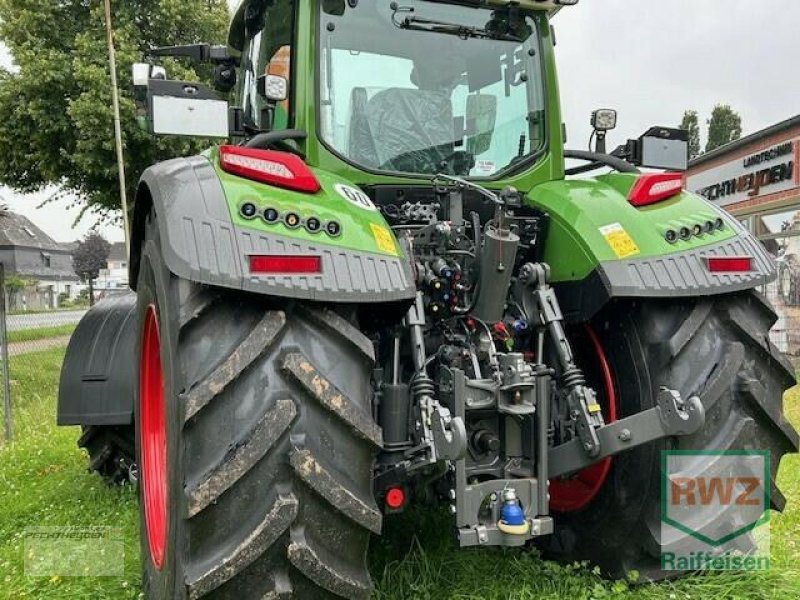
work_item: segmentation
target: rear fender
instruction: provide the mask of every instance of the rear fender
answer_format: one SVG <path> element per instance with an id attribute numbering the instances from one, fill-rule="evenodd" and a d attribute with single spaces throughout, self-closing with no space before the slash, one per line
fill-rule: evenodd
<path id="1" fill-rule="evenodd" d="M 58 397 L 57 420 L 58 425 L 125 425 L 133 423 L 133 401 L 136 385 L 138 359 L 136 352 L 138 329 L 136 322 L 136 293 L 129 292 L 122 295 L 109 297 L 99 302 L 86 313 L 71 336 L 61 372 Z"/>
<path id="2" fill-rule="evenodd" d="M 627 195 L 637 175 L 615 173 L 587 179 L 548 182 L 534 188 L 528 195 L 531 204 L 548 214 L 550 218 L 543 259 L 551 266 L 551 277 L 566 317 L 570 320 L 588 320 L 612 298 L 707 296 L 745 290 L 764 285 L 776 277 L 774 261 L 761 245 L 732 217 L 700 196 L 687 192 L 649 206 L 635 207 L 628 202 Z M 710 256 L 731 256 L 744 255 L 753 256 L 753 270 L 745 273 L 713 274 L 708 271 L 705 259 Z M 672 242 L 667 241 L 667 232 L 704 225 L 722 218 L 723 227 Z"/>
<path id="3" fill-rule="evenodd" d="M 315 194 L 301 194 L 245 179 L 220 171 L 214 149 L 204 155 L 166 161 L 148 168 L 142 176 L 134 208 L 130 271 L 130 281 L 134 286 L 138 275 L 138 262 L 147 216 L 151 211 L 156 215 L 165 263 L 173 274 L 195 282 L 267 295 L 321 301 L 367 303 L 404 301 L 413 298 L 416 290 L 411 263 L 383 219 L 366 195 L 330 173 L 315 172 L 323 188 Z M 250 273 L 248 256 L 252 254 L 320 255 L 322 266 L 321 273 L 293 275 L 266 275 Z M 335 220 L 340 224 L 340 232 L 333 236 L 323 231 L 310 232 L 303 226 L 311 216 L 324 223 Z M 275 208 L 282 216 L 279 221 L 268 223 L 261 216 L 266 208 Z M 244 219 L 241 208 L 244 203 L 252 203 L 258 209 L 254 217 Z M 294 213 L 300 219 L 292 229 L 283 217 Z M 369 205 L 366 209 L 357 205 L 364 197 Z"/>

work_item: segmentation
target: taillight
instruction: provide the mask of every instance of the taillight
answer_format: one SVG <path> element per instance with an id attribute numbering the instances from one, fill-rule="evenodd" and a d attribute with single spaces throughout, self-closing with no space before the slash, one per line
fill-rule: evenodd
<path id="1" fill-rule="evenodd" d="M 398 510 L 405 504 L 406 498 L 405 492 L 402 487 L 393 487 L 388 489 L 384 499 L 387 507 L 392 510 Z"/>
<path id="2" fill-rule="evenodd" d="M 683 187 L 683 181 L 681 173 L 661 173 L 657 174 L 648 174 L 642 175 L 637 179 L 628 195 L 629 203 L 634 206 L 644 206 L 658 202 L 674 196 L 680 193 Z"/>
<path id="3" fill-rule="evenodd" d="M 290 255 L 249 255 L 250 273 L 263 274 L 312 274 L 321 272 L 321 256 Z"/>
<path id="4" fill-rule="evenodd" d="M 749 272 L 753 270 L 752 265 L 752 257 L 746 256 L 738 256 L 736 257 L 706 257 L 707 266 L 709 271 L 713 273 L 734 273 Z"/>
<path id="5" fill-rule="evenodd" d="M 302 159 L 295 155 L 285 152 L 250 148 L 241 146 L 224 145 L 219 148 L 220 165 L 223 170 L 232 174 L 280 187 L 308 193 L 315 193 L 320 189 L 320 185 L 315 176 Z"/>

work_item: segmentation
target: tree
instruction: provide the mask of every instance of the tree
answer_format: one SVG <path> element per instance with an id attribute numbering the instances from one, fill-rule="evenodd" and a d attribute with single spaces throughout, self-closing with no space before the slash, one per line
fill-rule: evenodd
<path id="1" fill-rule="evenodd" d="M 83 240 L 79 242 L 72 256 L 73 260 L 73 270 L 82 280 L 88 282 L 89 288 L 89 302 L 91 306 L 94 300 L 93 293 L 93 287 L 94 281 L 99 275 L 99 271 L 107 267 L 107 261 L 111 245 L 99 234 L 91 231 Z"/>
<path id="2" fill-rule="evenodd" d="M 9 47 L 17 69 L 0 71 L 0 182 L 20 192 L 38 191 L 52 183 L 61 186 L 62 193 L 71 193 L 106 214 L 119 207 L 119 192 L 103 2 L 80 0 L 0 0 L 0 39 Z M 155 138 L 137 127 L 132 92 L 131 65 L 142 60 L 144 51 L 151 47 L 199 42 L 221 43 L 225 38 L 228 15 L 225 0 L 112 0 L 116 51 L 128 194 L 131 199 L 141 172 L 152 163 L 171 157 L 196 153 L 203 148 L 204 141 L 187 138 Z M 171 58 L 162 61 L 171 79 L 208 80 L 212 68 L 205 66 L 197 70 Z"/>
<path id="3" fill-rule="evenodd" d="M 696 157 L 700 154 L 700 131 L 698 115 L 697 111 L 693 110 L 686 110 L 684 113 L 683 118 L 679 127 L 681 129 L 688 130 L 688 140 L 689 158 L 690 160 Z"/>
<path id="4" fill-rule="evenodd" d="M 6 275 L 4 283 L 6 291 L 6 306 L 11 310 L 16 310 L 18 306 L 18 302 L 19 294 L 32 284 L 33 282 L 16 273 Z"/>
<path id="5" fill-rule="evenodd" d="M 711 118 L 707 121 L 708 127 L 708 141 L 706 147 L 706 152 L 711 151 L 723 145 L 740 138 L 742 133 L 742 124 L 740 115 L 733 110 L 730 105 L 724 104 L 717 104 L 712 111 Z"/>

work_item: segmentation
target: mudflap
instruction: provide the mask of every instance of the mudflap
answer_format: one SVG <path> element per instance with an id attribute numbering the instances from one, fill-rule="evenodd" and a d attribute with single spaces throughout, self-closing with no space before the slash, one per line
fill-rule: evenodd
<path id="1" fill-rule="evenodd" d="M 133 402 L 138 362 L 136 355 L 136 338 L 138 330 L 136 320 L 136 294 L 131 291 L 103 299 L 88 311 L 79 323 L 70 339 L 61 372 L 58 396 L 57 425 L 125 425 L 133 423 Z"/>

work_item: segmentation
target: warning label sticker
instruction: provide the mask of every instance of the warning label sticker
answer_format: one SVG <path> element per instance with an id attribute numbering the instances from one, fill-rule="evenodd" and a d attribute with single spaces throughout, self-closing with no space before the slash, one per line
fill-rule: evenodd
<path id="1" fill-rule="evenodd" d="M 620 223 L 613 223 L 599 228 L 600 232 L 606 240 L 618 258 L 624 258 L 635 255 L 640 253 L 640 249 L 631 237 L 625 230 Z"/>
<path id="2" fill-rule="evenodd" d="M 394 239 L 390 231 L 379 225 L 374 223 L 370 223 L 370 227 L 378 249 L 382 251 L 397 256 L 397 250 Z"/>

